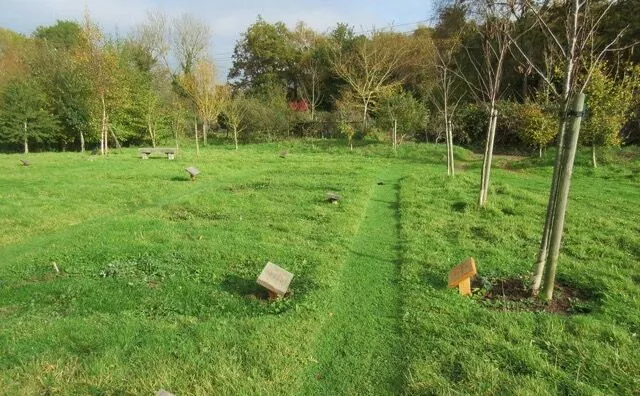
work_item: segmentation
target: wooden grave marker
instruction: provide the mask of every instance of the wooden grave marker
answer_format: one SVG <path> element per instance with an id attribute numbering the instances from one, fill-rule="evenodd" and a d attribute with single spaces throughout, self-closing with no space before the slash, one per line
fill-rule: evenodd
<path id="1" fill-rule="evenodd" d="M 461 295 L 471 295 L 471 278 L 477 274 L 477 270 L 475 260 L 471 257 L 469 257 L 450 271 L 448 275 L 448 288 L 458 287 Z"/>
<path id="2" fill-rule="evenodd" d="M 257 283 L 267 289 L 270 298 L 272 299 L 278 296 L 284 297 L 287 292 L 293 276 L 294 275 L 275 264 L 268 261 L 266 265 L 257 279 Z"/>
<path id="3" fill-rule="evenodd" d="M 189 168 L 185 168 L 185 170 L 190 176 L 192 181 L 194 181 L 196 177 L 200 172 L 197 168 L 193 167 L 187 167 Z"/>

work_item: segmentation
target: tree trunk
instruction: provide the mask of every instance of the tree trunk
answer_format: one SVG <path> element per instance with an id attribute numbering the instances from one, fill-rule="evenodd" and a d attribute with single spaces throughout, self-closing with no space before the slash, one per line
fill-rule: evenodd
<path id="1" fill-rule="evenodd" d="M 394 119 L 393 134 L 393 149 L 396 150 L 397 150 L 397 120 Z"/>
<path id="2" fill-rule="evenodd" d="M 24 154 L 28 154 L 29 152 L 28 142 L 27 127 L 27 121 L 24 121 L 23 128 L 24 126 Z"/>
<path id="3" fill-rule="evenodd" d="M 492 162 L 493 152 L 495 137 L 495 132 L 497 124 L 497 120 L 498 112 L 493 102 L 490 109 L 490 117 L 484 156 L 481 180 L 481 186 L 479 204 L 482 207 L 486 205 L 488 198 L 488 193 L 490 181 L 490 177 Z"/>
<path id="4" fill-rule="evenodd" d="M 238 139 L 237 128 L 234 124 L 233 129 L 234 137 L 235 149 L 238 150 Z"/>
<path id="5" fill-rule="evenodd" d="M 567 64 L 565 71 L 563 86 L 563 110 L 562 117 L 560 121 L 556 155 L 549 198 L 541 242 L 533 277 L 532 289 L 532 293 L 535 297 L 539 292 L 542 282 L 548 255 L 551 229 L 554 219 L 558 187 L 560 170 L 562 162 L 567 119 L 566 119 L 569 106 L 569 95 L 572 82 L 573 70 L 575 63 L 575 51 L 577 39 L 577 11 L 575 11 L 573 21 L 573 31 L 569 45 L 568 54 L 566 58 Z M 577 8 L 577 0 L 574 3 Z"/>
<path id="6" fill-rule="evenodd" d="M 596 152 L 596 148 L 595 144 L 592 144 L 592 160 L 593 168 L 597 168 L 598 167 L 597 163 Z"/>
<path id="7" fill-rule="evenodd" d="M 195 134 L 196 150 L 196 154 L 198 158 L 200 154 L 199 147 L 199 141 L 197 123 L 197 119 L 194 119 L 194 128 Z"/>
<path id="8" fill-rule="evenodd" d="M 113 138 L 117 148 L 119 149 L 123 148 L 122 147 L 115 133 L 114 128 L 110 125 L 107 126 L 107 127 Z M 155 136 L 155 131 L 154 134 Z"/>
<path id="9" fill-rule="evenodd" d="M 207 143 L 207 137 L 208 127 L 209 125 L 207 120 L 204 120 L 203 123 L 203 143 L 206 147 Z"/>
<path id="10" fill-rule="evenodd" d="M 101 135 L 101 155 L 107 154 L 108 150 L 108 137 L 106 128 L 107 118 L 106 111 L 106 107 L 104 93 L 101 93 L 102 112 Z"/>
<path id="11" fill-rule="evenodd" d="M 562 158 L 562 153 L 564 145 L 564 138 L 566 127 L 566 120 L 563 115 L 559 128 L 559 133 L 557 150 L 552 181 L 546 215 L 543 229 L 543 233 L 533 276 L 532 291 L 533 296 L 537 295 L 541 286 L 544 272 L 545 264 L 547 259 L 549 244 L 549 238 L 553 220 L 555 203 L 556 199 L 558 182 L 558 175 Z"/>
<path id="12" fill-rule="evenodd" d="M 541 145 L 539 148 L 539 158 L 542 158 L 543 156 L 543 149 Z"/>
<path id="13" fill-rule="evenodd" d="M 573 166 L 578 142 L 584 104 L 585 94 L 579 93 L 575 98 L 572 104 L 573 111 L 571 115 L 571 129 L 569 135 L 565 140 L 566 146 L 563 152 L 562 167 L 559 173 L 559 181 L 557 189 L 557 195 L 556 204 L 554 210 L 553 223 L 551 228 L 549 252 L 544 279 L 544 283 L 543 287 L 545 298 L 551 300 L 553 295 L 559 252 L 563 234 L 565 217 L 566 212 Z"/>
<path id="14" fill-rule="evenodd" d="M 368 104 L 368 101 L 364 101 L 363 121 L 363 135 L 366 135 L 367 123 Z"/>
<path id="15" fill-rule="evenodd" d="M 81 153 L 84 153 L 85 151 L 85 141 L 83 132 L 81 130 L 80 135 Z"/>
<path id="16" fill-rule="evenodd" d="M 454 152 L 453 147 L 452 123 L 451 119 L 450 118 L 447 122 L 447 131 L 449 144 L 448 147 L 448 164 L 449 172 L 448 174 L 453 177 L 455 176 Z"/>
<path id="17" fill-rule="evenodd" d="M 147 115 L 147 126 L 149 134 L 151 139 L 152 145 L 152 147 L 156 148 L 156 141 L 155 132 L 153 128 L 151 120 L 151 116 L 150 111 Z"/>

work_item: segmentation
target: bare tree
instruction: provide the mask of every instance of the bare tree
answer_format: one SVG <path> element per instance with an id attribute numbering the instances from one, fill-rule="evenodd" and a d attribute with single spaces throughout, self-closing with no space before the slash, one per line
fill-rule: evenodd
<path id="1" fill-rule="evenodd" d="M 557 150 L 545 222 L 532 285 L 533 294 L 537 296 L 542 286 L 546 300 L 552 299 L 560 247 L 563 233 L 572 170 L 580 127 L 581 111 L 584 100 L 583 92 L 599 62 L 609 52 L 622 50 L 616 47 L 625 30 L 620 31 L 610 43 L 598 43 L 596 37 L 602 21 L 607 13 L 616 2 L 612 1 L 604 4 L 602 9 L 596 9 L 594 0 L 569 0 L 562 4 L 537 4 L 532 0 L 525 0 L 527 8 L 532 14 L 538 27 L 544 32 L 550 44 L 561 56 L 564 66 L 564 79 L 561 91 L 557 89 L 546 73 L 537 66 L 515 40 L 513 45 L 526 64 L 531 66 L 554 94 L 558 97 L 562 111 L 557 142 Z M 561 7 L 565 17 L 564 35 L 554 30 L 548 22 L 548 13 L 554 7 Z M 567 136 L 567 124 L 571 121 L 571 133 Z M 578 74 L 583 74 L 579 80 Z M 569 107 L 573 102 L 574 108 Z"/>
<path id="2" fill-rule="evenodd" d="M 370 109 L 383 94 L 401 82 L 396 73 L 405 60 L 405 55 L 410 51 L 399 42 L 394 35 L 387 33 L 374 33 L 371 39 L 362 38 L 355 44 L 355 48 L 345 53 L 340 49 L 334 50 L 331 59 L 334 70 L 338 76 L 348 83 L 361 102 L 363 114 L 363 125 L 366 129 L 367 117 Z"/>
<path id="3" fill-rule="evenodd" d="M 443 117 L 443 123 L 447 148 L 447 172 L 449 176 L 455 176 L 455 170 L 453 144 L 453 117 L 462 97 L 458 92 L 458 79 L 453 69 L 455 61 L 454 55 L 459 47 L 459 38 L 457 35 L 451 38 L 438 40 L 433 46 L 436 59 L 436 68 L 438 72 L 437 83 L 429 95 L 432 102 L 438 111 Z"/>
<path id="4" fill-rule="evenodd" d="M 233 97 L 228 94 L 225 101 L 223 110 L 228 126 L 232 128 L 235 147 L 238 151 L 238 134 L 244 130 L 243 122 L 245 116 L 246 108 L 244 100 L 239 94 Z M 227 88 L 226 92 L 231 92 Z"/>
<path id="5" fill-rule="evenodd" d="M 171 69 L 169 62 L 169 57 L 171 53 L 172 27 L 165 14 L 159 11 L 148 11 L 146 21 L 136 27 L 133 35 L 135 40 L 152 56 L 154 61 L 163 65 L 167 70 Z"/>
<path id="6" fill-rule="evenodd" d="M 512 40 L 510 33 L 514 26 L 511 17 L 514 13 L 513 3 L 503 3 L 492 0 L 476 0 L 471 6 L 477 20 L 475 31 L 480 41 L 480 58 L 465 47 L 468 63 L 471 67 L 471 74 L 475 77 L 468 77 L 460 73 L 456 73 L 465 81 L 476 98 L 487 107 L 489 119 L 487 130 L 481 175 L 481 182 L 479 198 L 479 206 L 483 207 L 487 203 L 498 113 L 497 104 L 500 94 L 504 66 Z"/>
<path id="7" fill-rule="evenodd" d="M 184 14 L 173 21 L 173 38 L 175 49 L 175 55 L 179 63 L 184 74 L 189 74 L 197 63 L 206 56 L 208 46 L 210 39 L 210 30 L 207 24 L 200 21 L 190 14 Z"/>

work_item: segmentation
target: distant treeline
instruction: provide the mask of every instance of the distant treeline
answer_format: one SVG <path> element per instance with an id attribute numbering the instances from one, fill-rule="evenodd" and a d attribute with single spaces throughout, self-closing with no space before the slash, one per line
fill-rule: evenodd
<path id="1" fill-rule="evenodd" d="M 213 134 L 240 142 L 271 140 L 297 136 L 389 139 L 394 126 L 399 140 L 443 142 L 450 128 L 454 143 L 478 147 L 485 141 L 492 107 L 498 112 L 495 145 L 534 151 L 543 150 L 557 135 L 559 106 L 556 92 L 562 91 L 564 59 L 550 40 L 549 30 L 561 37 L 566 21 L 562 18 L 570 2 L 513 2 L 506 11 L 497 12 L 489 2 L 479 1 L 442 3 L 433 26 L 416 26 L 411 31 L 377 30 L 359 33 L 345 23 L 325 32 L 315 32 L 302 22 L 290 29 L 283 22 L 270 23 L 259 17 L 237 41 L 227 84 L 220 84 L 210 49 L 210 27 L 188 14 L 172 19 L 154 11 L 126 37 L 108 37 L 87 15 L 83 21 L 58 21 L 50 26 L 40 26 L 28 37 L 0 27 L 0 147 L 3 151 L 82 150 L 96 147 L 106 153 L 114 145 L 145 145 L 168 144 L 188 138 L 206 141 Z M 614 42 L 599 58 L 597 67 L 588 68 L 578 62 L 575 71 L 577 81 L 591 77 L 585 91 L 588 107 L 581 134 L 581 143 L 590 147 L 640 143 L 640 103 L 638 91 L 640 52 L 632 43 L 640 36 L 640 2 L 628 0 L 613 3 L 593 0 L 584 12 L 599 16 L 606 7 L 611 7 L 587 39 L 596 46 Z M 506 36 L 510 40 L 499 63 L 491 61 Z M 491 33 L 499 26 L 503 36 Z"/>

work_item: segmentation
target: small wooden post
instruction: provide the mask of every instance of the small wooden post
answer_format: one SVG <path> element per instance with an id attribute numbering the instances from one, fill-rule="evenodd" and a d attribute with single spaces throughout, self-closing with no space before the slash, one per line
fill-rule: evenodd
<path id="1" fill-rule="evenodd" d="M 469 257 L 450 271 L 448 277 L 448 288 L 459 287 L 459 293 L 464 296 L 471 294 L 471 278 L 477 274 L 476 264 L 474 258 Z"/>

